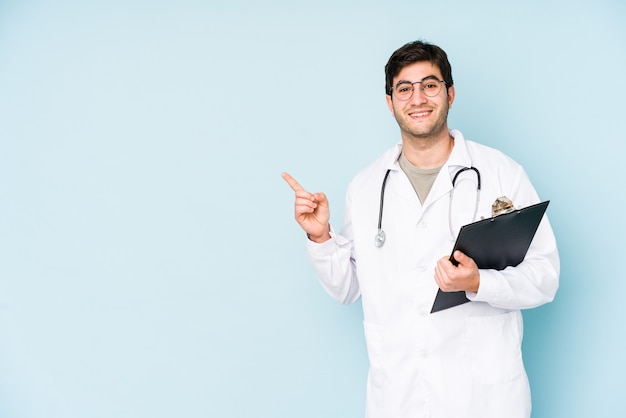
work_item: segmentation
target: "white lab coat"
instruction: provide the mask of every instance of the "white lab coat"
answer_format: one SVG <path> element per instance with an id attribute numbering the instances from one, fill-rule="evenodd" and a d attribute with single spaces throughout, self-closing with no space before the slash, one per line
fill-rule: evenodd
<path id="1" fill-rule="evenodd" d="M 438 288 L 434 280 L 434 270 L 437 259 L 450 254 L 459 225 L 491 215 L 491 204 L 500 196 L 508 196 L 517 208 L 539 203 L 539 198 L 522 167 L 499 151 L 464 139 L 459 131 L 451 130 L 455 144 L 449 159 L 442 168 L 425 202 L 421 204 L 410 182 L 397 163 L 402 144 L 392 148 L 356 176 L 347 192 L 344 222 L 340 235 L 332 231 L 330 240 L 320 245 L 307 240 L 308 253 L 324 289 L 335 299 L 346 304 L 362 299 L 365 334 L 370 365 L 367 384 L 367 418 L 529 418 L 531 408 L 530 390 L 522 359 L 521 345 L 523 330 L 521 309 L 536 307 L 553 300 L 558 287 L 559 260 L 555 239 L 547 218 L 543 219 L 525 259 L 520 265 L 500 271 L 480 270 L 480 288 L 477 294 L 466 292 L 471 302 L 430 315 L 430 311 Z M 480 169 L 482 184 L 476 219 L 471 219 L 474 211 L 476 179 L 470 170 L 460 176 L 454 194 L 452 213 L 454 233 L 450 233 L 449 221 L 451 178 L 460 168 L 471 166 Z M 387 169 L 391 169 L 385 192 L 382 226 L 387 238 L 383 248 L 375 248 L 382 179 Z"/>

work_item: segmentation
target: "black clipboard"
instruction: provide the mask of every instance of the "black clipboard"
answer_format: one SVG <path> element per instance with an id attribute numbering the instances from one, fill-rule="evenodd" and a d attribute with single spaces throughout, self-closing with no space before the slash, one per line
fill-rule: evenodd
<path id="1" fill-rule="evenodd" d="M 489 269 L 502 270 L 509 266 L 516 266 L 523 261 L 548 205 L 550 201 L 545 201 L 540 203 L 482 220 L 466 225 L 461 228 L 452 252 L 459 250 L 472 258 L 480 269 Z M 453 292 L 443 292 L 439 288 L 430 313 L 432 313 L 453 307 L 468 302 L 465 291 Z M 451 254 L 450 260 L 454 265 L 458 264 Z"/>

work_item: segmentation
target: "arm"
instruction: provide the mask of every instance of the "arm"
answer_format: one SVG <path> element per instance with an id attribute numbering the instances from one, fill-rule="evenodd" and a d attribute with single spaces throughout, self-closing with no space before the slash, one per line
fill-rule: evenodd
<path id="1" fill-rule="evenodd" d="M 495 307 L 507 309 L 527 309 L 537 307 L 553 300 L 558 288 L 559 270 L 559 258 L 555 240 L 548 222 L 544 217 L 523 262 L 516 267 L 509 267 L 499 271 L 495 270 L 479 269 L 471 258 L 459 251 L 455 252 L 454 257 L 460 264 L 456 267 L 449 261 L 449 257 L 444 257 L 438 260 L 435 270 L 435 279 L 440 288 L 444 291 L 465 291 L 468 298 L 472 301 L 485 302 Z"/>
<path id="2" fill-rule="evenodd" d="M 343 304 L 349 304 L 354 302 L 360 298 L 360 289 L 355 271 L 355 262 L 352 252 L 353 246 L 351 241 L 344 236 L 337 234 L 331 229 L 331 239 L 323 243 L 317 244 L 307 239 L 307 250 L 309 258 L 316 272 L 323 289 L 334 299 Z M 345 229 L 341 233 L 345 233 Z"/>
<path id="3" fill-rule="evenodd" d="M 435 271 L 435 280 L 443 291 L 463 290 L 469 300 L 489 303 L 491 306 L 507 309 L 525 309 L 539 306 L 553 300 L 558 288 L 560 264 L 556 241 L 548 219 L 544 216 L 523 262 L 517 266 L 498 271 L 494 270 L 478 269 L 472 259 L 461 253 L 455 253 L 454 258 L 461 263 L 456 267 L 449 262 L 448 257 L 441 258 L 437 263 Z M 513 201 L 523 207 L 538 202 L 539 198 L 523 170 L 519 166 L 514 180 L 508 189 Z"/>
<path id="4" fill-rule="evenodd" d="M 481 284 L 477 293 L 468 292 L 467 296 L 470 300 L 487 302 L 494 306 L 510 309 L 524 309 L 533 308 L 552 301 L 557 291 L 559 282 L 560 263 L 555 239 L 547 217 L 544 217 L 523 262 L 516 267 L 508 267 L 503 270 L 480 270 Z"/>
<path id="5" fill-rule="evenodd" d="M 295 219 L 307 234 L 307 250 L 309 258 L 325 291 L 336 300 L 344 304 L 348 304 L 358 300 L 360 293 L 354 267 L 354 259 L 352 255 L 352 244 L 351 240 L 334 232 L 329 223 L 330 214 L 328 201 L 324 193 L 311 193 L 307 191 L 292 177 L 284 172 L 282 176 L 295 193 Z M 350 231 L 349 220 L 342 232 Z M 350 211 L 348 206 L 345 211 Z"/>

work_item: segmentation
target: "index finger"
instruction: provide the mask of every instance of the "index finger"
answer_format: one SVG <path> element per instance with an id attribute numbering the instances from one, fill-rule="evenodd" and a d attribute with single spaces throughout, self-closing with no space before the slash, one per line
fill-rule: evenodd
<path id="1" fill-rule="evenodd" d="M 297 192 L 304 189 L 292 176 L 285 172 L 284 172 L 282 173 L 281 174 L 282 178 L 287 182 L 294 192 Z"/>

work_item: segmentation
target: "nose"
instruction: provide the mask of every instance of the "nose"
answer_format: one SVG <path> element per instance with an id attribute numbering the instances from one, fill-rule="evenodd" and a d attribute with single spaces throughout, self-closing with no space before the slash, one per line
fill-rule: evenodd
<path id="1" fill-rule="evenodd" d="M 421 87 L 421 85 L 417 84 L 418 85 L 414 85 L 413 93 L 410 99 L 410 102 L 415 103 L 426 103 L 428 100 L 427 96 L 426 96 Z"/>

